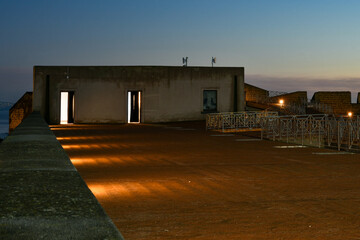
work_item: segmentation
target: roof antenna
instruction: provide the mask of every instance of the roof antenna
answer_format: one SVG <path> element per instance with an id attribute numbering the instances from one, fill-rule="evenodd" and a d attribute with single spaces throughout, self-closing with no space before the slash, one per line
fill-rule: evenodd
<path id="1" fill-rule="evenodd" d="M 69 79 L 69 66 L 67 66 L 66 78 Z"/>
<path id="2" fill-rule="evenodd" d="M 188 57 L 183 57 L 182 59 L 183 63 L 183 67 L 187 67 L 188 61 Z"/>
<path id="3" fill-rule="evenodd" d="M 212 62 L 212 68 L 215 62 L 216 64 L 216 57 L 212 57 L 211 64 Z"/>

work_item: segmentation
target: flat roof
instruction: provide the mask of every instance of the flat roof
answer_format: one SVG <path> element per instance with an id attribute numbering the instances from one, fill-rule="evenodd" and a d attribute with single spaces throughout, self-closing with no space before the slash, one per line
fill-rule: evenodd
<path id="1" fill-rule="evenodd" d="M 126 239 L 296 239 L 347 239 L 358 234 L 360 202 L 360 166 L 359 155 L 317 148 L 299 148 L 292 144 L 262 140 L 252 137 L 246 133 L 239 134 L 205 131 L 205 122 L 184 122 L 180 123 L 154 124 L 90 125 L 51 126 L 53 131 L 81 175 L 100 203 Z"/>

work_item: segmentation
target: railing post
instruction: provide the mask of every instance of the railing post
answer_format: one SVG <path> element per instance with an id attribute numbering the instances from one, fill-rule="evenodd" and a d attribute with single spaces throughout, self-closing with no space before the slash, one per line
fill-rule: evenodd
<path id="1" fill-rule="evenodd" d="M 350 151 L 351 147 L 352 144 L 351 143 L 351 136 L 352 132 L 351 129 L 352 131 L 351 127 L 352 127 L 351 123 L 351 119 L 349 119 L 348 122 L 348 144 L 349 144 L 348 148 Z"/>
<path id="2" fill-rule="evenodd" d="M 287 144 L 289 141 L 289 125 L 291 124 L 288 124 L 292 122 L 287 121 Z"/>
<path id="3" fill-rule="evenodd" d="M 304 143 L 304 126 L 303 122 L 301 122 L 302 136 L 302 146 Z"/>
<path id="4" fill-rule="evenodd" d="M 222 125 L 222 132 L 224 132 L 224 116 L 221 116 L 222 121 L 221 119 Z"/>
<path id="5" fill-rule="evenodd" d="M 329 148 L 331 144 L 331 140 L 333 139 L 330 139 L 332 134 L 332 132 L 330 132 L 330 122 L 327 122 L 327 126 L 328 138 L 328 146 Z"/>
<path id="6" fill-rule="evenodd" d="M 341 144 L 340 141 L 340 128 L 339 124 L 340 126 L 340 121 L 337 122 L 337 128 L 338 132 L 337 136 L 338 135 L 337 139 L 338 141 L 338 151 L 340 151 Z"/>
<path id="7" fill-rule="evenodd" d="M 279 140 L 283 139 L 282 138 L 282 121 L 283 120 L 279 119 L 279 125 L 278 123 L 279 129 L 278 127 L 279 135 Z"/>
<path id="8" fill-rule="evenodd" d="M 319 120 L 319 122 L 318 129 L 319 127 L 318 136 L 319 134 L 318 139 L 319 144 L 318 147 L 321 148 L 321 141 L 320 143 L 321 139 L 320 135 L 321 135 L 322 120 Z M 324 132 L 325 134 L 325 131 Z"/>
<path id="9" fill-rule="evenodd" d="M 206 117 L 206 132 L 208 129 L 208 114 Z"/>
<path id="10" fill-rule="evenodd" d="M 308 121 L 307 119 L 307 123 L 309 131 L 310 144 L 312 144 L 312 131 L 313 129 L 312 128 L 313 120 L 311 116 L 310 117 Z"/>

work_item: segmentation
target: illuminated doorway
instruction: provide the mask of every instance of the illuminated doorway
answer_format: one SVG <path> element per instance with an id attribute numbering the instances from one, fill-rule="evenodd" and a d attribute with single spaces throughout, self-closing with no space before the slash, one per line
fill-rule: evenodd
<path id="1" fill-rule="evenodd" d="M 60 124 L 63 124 L 74 123 L 74 93 L 73 91 L 70 91 L 66 92 L 61 92 L 60 105 Z"/>
<path id="2" fill-rule="evenodd" d="M 141 92 L 139 91 L 128 91 L 128 123 L 140 123 L 141 101 Z"/>

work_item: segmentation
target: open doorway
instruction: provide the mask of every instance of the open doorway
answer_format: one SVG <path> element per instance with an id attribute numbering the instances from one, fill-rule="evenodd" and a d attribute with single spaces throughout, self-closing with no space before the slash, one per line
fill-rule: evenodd
<path id="1" fill-rule="evenodd" d="M 140 123 L 141 115 L 140 117 L 141 109 L 141 92 L 139 91 L 128 91 L 128 123 Z"/>
<path id="2" fill-rule="evenodd" d="M 63 124 L 74 123 L 74 93 L 73 91 L 70 91 L 66 92 L 61 92 L 60 105 L 60 124 Z"/>

